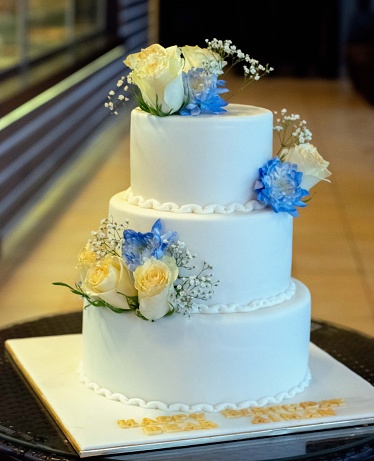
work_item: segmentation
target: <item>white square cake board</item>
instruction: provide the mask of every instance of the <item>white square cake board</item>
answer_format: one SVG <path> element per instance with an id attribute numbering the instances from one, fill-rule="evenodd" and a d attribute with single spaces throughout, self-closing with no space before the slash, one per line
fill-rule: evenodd
<path id="1" fill-rule="evenodd" d="M 204 412 L 206 421 L 215 423 L 217 427 L 195 430 L 170 432 L 165 430 L 159 435 L 146 435 L 141 427 L 122 428 L 118 425 L 117 420 L 133 420 L 137 423 L 144 423 L 144 418 L 155 420 L 159 416 L 179 415 L 183 412 L 167 412 L 126 405 L 97 394 L 79 381 L 79 370 L 82 347 L 81 334 L 15 339 L 6 341 L 6 349 L 19 369 L 81 457 L 130 452 L 244 439 L 359 425 L 374 423 L 374 387 L 355 373 L 313 344 L 310 344 L 310 366 L 312 381 L 307 389 L 293 398 L 282 401 L 279 405 L 311 401 L 319 402 L 331 399 L 344 399 L 345 404 L 334 408 L 335 414 L 320 417 L 268 423 L 253 424 L 249 417 L 226 418 L 222 413 Z M 188 422 L 196 425 L 197 422 L 186 413 Z"/>

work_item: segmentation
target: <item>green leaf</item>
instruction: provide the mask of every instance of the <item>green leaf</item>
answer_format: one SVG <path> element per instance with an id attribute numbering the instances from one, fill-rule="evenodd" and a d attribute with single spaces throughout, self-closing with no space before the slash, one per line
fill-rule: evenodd
<path id="1" fill-rule="evenodd" d="M 125 295 L 127 302 L 131 310 L 132 309 L 138 309 L 139 305 L 138 296 L 127 296 Z"/>
<path id="2" fill-rule="evenodd" d="M 117 314 L 127 313 L 132 311 L 128 309 L 123 309 L 117 308 L 109 304 L 106 304 L 106 307 L 110 309 L 113 312 Z"/>
<path id="3" fill-rule="evenodd" d="M 141 314 L 138 308 L 137 310 L 136 308 L 135 313 L 139 318 L 140 318 L 144 320 L 149 321 L 149 319 L 148 319 Z"/>
<path id="4" fill-rule="evenodd" d="M 75 284 L 76 288 L 74 288 L 69 285 L 65 283 L 59 282 L 54 282 L 51 284 L 58 286 L 63 286 L 69 288 L 73 294 L 76 294 L 83 297 L 87 298 L 87 296 L 82 290 L 79 284 Z"/>
<path id="5" fill-rule="evenodd" d="M 173 309 L 168 312 L 168 313 L 163 316 L 165 317 L 171 317 L 169 316 L 174 314 L 174 306 Z"/>
<path id="6" fill-rule="evenodd" d="M 169 112 L 163 112 L 162 109 L 162 105 L 158 103 L 158 97 L 156 94 L 156 105 L 155 107 L 151 106 L 146 102 L 145 101 L 140 91 L 135 94 L 136 98 L 139 106 L 142 110 L 153 115 L 159 116 L 162 117 L 166 116 L 171 115 L 172 111 L 171 109 Z"/>

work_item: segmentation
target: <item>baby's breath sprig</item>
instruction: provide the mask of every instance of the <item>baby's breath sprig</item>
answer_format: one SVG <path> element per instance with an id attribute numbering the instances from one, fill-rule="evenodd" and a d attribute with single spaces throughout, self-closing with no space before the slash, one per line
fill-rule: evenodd
<path id="1" fill-rule="evenodd" d="M 280 142 L 280 147 L 277 153 L 277 156 L 284 148 L 288 148 L 292 146 L 307 143 L 312 140 L 312 132 L 306 127 L 307 123 L 306 121 L 301 119 L 299 114 L 295 114 L 287 115 L 287 109 L 282 109 L 280 117 L 276 119 L 273 129 L 277 134 Z M 277 115 L 277 111 L 274 111 L 274 114 Z"/>
<path id="2" fill-rule="evenodd" d="M 107 97 L 108 101 L 103 105 L 110 110 L 113 115 L 118 115 L 118 109 L 123 106 L 128 102 L 130 98 L 125 94 L 129 91 L 128 81 L 128 77 L 122 76 L 117 82 L 117 88 L 121 89 L 121 92 L 118 94 L 115 90 L 110 90 Z"/>
<path id="3" fill-rule="evenodd" d="M 252 58 L 247 54 L 244 53 L 234 45 L 233 45 L 231 40 L 220 40 L 214 39 L 210 41 L 206 38 L 206 42 L 210 50 L 219 56 L 219 62 L 222 68 L 227 60 L 229 60 L 229 67 L 223 72 L 226 74 L 235 66 L 243 62 L 244 82 L 239 89 L 240 92 L 252 82 L 256 81 L 267 75 L 274 70 L 269 64 L 264 65 L 260 64 L 258 60 Z"/>
<path id="4" fill-rule="evenodd" d="M 113 221 L 113 218 L 101 220 L 99 228 L 97 231 L 92 231 L 91 235 L 94 237 L 87 242 L 96 254 L 98 259 L 104 258 L 106 255 L 121 256 L 121 248 L 123 240 L 123 232 L 128 226 L 128 221 L 124 224 L 119 224 Z"/>
<path id="5" fill-rule="evenodd" d="M 189 276 L 180 276 L 175 283 L 175 290 L 176 310 L 180 313 L 190 315 L 196 305 L 196 300 L 200 299 L 201 300 L 206 301 L 212 297 L 214 293 L 213 287 L 217 286 L 220 281 L 212 281 L 212 266 L 205 262 L 204 263 L 202 268 L 198 274 Z M 194 270 L 197 266 L 190 266 L 191 262 L 196 256 L 189 251 L 184 242 L 178 241 L 168 246 L 168 251 L 171 256 L 175 258 L 178 267 L 189 271 Z"/>
<path id="6" fill-rule="evenodd" d="M 178 241 L 170 244 L 168 248 L 169 255 L 175 258 L 177 266 L 189 270 L 193 270 L 196 266 L 189 266 L 192 259 L 196 257 L 196 255 L 192 254 L 186 246 L 185 243 L 178 240 Z"/>
<path id="7" fill-rule="evenodd" d="M 213 296 L 214 292 L 213 286 L 214 287 L 218 285 L 219 281 L 212 282 L 212 272 L 206 273 L 212 270 L 212 266 L 204 262 L 201 271 L 196 275 L 180 277 L 177 281 L 175 288 L 175 296 L 177 300 L 177 309 L 180 313 L 190 315 L 196 306 L 196 300 L 208 301 Z"/>

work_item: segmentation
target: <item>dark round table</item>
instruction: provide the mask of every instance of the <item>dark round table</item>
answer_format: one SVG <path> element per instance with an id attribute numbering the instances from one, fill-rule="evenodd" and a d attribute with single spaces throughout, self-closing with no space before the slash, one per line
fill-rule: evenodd
<path id="1" fill-rule="evenodd" d="M 82 317 L 81 312 L 65 314 L 52 316 L 11 326 L 0 331 L 1 348 L 0 361 L 0 461 L 11 460 L 42 460 L 55 461 L 79 459 L 77 454 L 53 419 L 12 364 L 5 351 L 4 345 L 5 339 L 82 333 Z M 251 461 L 280 460 L 312 460 L 347 461 L 374 460 L 374 424 L 349 428 L 331 429 L 299 434 L 285 435 L 191 446 L 95 457 L 98 461 L 111 460 L 145 461 L 158 460 L 182 461 L 191 460 L 233 461 L 247 459 Z M 358 332 L 320 321 L 311 321 L 311 341 L 373 385 L 374 385 L 374 337 L 366 336 Z"/>

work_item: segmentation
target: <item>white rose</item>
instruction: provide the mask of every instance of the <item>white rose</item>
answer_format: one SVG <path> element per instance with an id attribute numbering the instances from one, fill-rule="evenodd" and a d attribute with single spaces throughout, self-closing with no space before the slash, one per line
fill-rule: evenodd
<path id="1" fill-rule="evenodd" d="M 318 152 L 316 147 L 309 143 L 303 143 L 305 144 L 296 145 L 289 148 L 284 148 L 280 154 L 281 159 L 298 165 L 298 171 L 303 172 L 301 187 L 308 190 L 318 183 L 319 181 L 323 180 L 330 181 L 327 179 L 332 173 L 328 170 L 329 162 L 325 161 Z"/>
<path id="2" fill-rule="evenodd" d="M 184 61 L 177 46 L 165 48 L 158 44 L 154 44 L 145 49 L 140 52 L 129 55 L 124 62 L 132 71 L 129 75 L 133 84 L 138 86 L 142 94 L 144 101 L 151 107 L 161 106 L 161 110 L 165 113 L 178 111 L 183 104 L 184 98 L 184 89 L 182 77 L 182 72 Z"/>
<path id="3" fill-rule="evenodd" d="M 136 296 L 137 294 L 132 282 L 130 274 L 120 257 L 113 257 L 108 257 L 92 265 L 88 270 L 85 278 L 82 284 L 82 290 L 93 299 L 101 299 L 114 307 L 122 309 L 130 309 L 125 296 Z"/>
<path id="4" fill-rule="evenodd" d="M 225 61 L 221 61 L 220 56 L 212 51 L 208 49 L 203 49 L 198 46 L 191 46 L 187 45 L 181 48 L 182 52 L 185 59 L 185 64 L 184 71 L 187 72 L 192 68 L 207 68 L 216 75 L 219 75 L 223 73 L 222 69 L 228 63 Z"/>
<path id="5" fill-rule="evenodd" d="M 166 315 L 170 310 L 170 299 L 174 289 L 173 284 L 178 275 L 178 268 L 174 258 L 164 256 L 161 261 L 152 257 L 134 271 L 135 287 L 138 291 L 139 307 L 140 313 L 146 318 L 150 320 L 156 320 Z"/>

